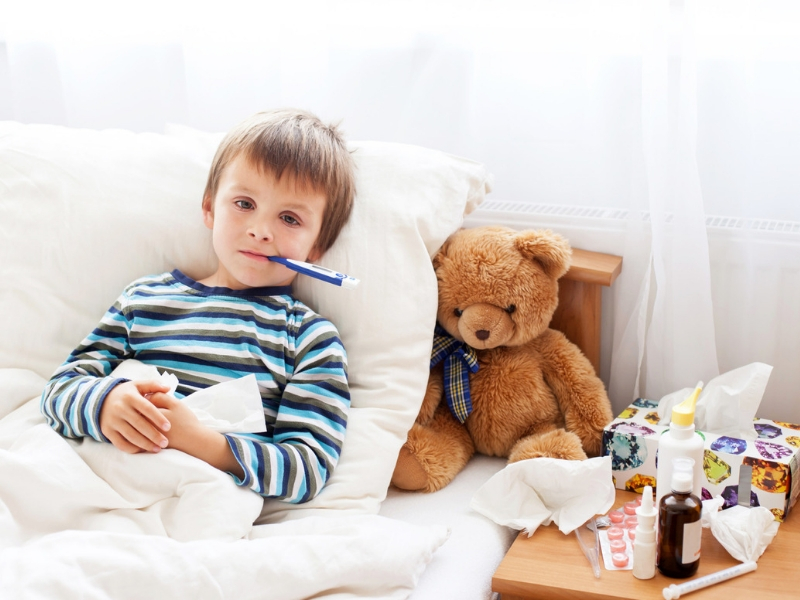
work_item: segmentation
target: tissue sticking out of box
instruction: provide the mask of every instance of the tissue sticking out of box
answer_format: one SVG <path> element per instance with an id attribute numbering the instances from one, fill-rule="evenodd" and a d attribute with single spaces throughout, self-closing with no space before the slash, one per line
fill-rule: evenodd
<path id="1" fill-rule="evenodd" d="M 694 421 L 697 430 L 753 441 L 760 436 L 752 424 L 760 404 L 773 366 L 756 362 L 722 374 L 714 378 L 705 385 L 697 400 Z M 662 397 L 658 405 L 659 425 L 668 425 L 672 414 L 672 409 L 692 393 L 692 388 L 685 388 Z"/>

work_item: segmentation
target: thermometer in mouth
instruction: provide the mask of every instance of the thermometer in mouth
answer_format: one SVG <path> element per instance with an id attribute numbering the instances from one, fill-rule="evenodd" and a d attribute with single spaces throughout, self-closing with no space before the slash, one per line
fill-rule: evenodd
<path id="1" fill-rule="evenodd" d="M 316 265 L 297 260 L 276 256 L 267 256 L 268 260 L 279 263 L 296 272 L 348 289 L 354 289 L 359 284 L 360 280 L 356 278 Z"/>

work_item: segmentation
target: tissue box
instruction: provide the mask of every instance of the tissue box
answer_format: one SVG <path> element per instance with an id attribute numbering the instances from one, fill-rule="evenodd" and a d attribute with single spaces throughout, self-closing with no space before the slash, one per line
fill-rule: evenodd
<path id="1" fill-rule="evenodd" d="M 752 466 L 751 505 L 765 507 L 772 511 L 777 521 L 782 521 L 794 505 L 800 492 L 800 474 L 797 469 L 800 458 L 800 425 L 757 418 L 753 423 L 759 438 L 753 441 L 701 432 L 705 440 L 703 467 L 707 479 L 702 491 L 702 499 L 708 499 L 720 495 L 726 500 L 723 508 L 737 505 L 739 470 L 742 464 Z M 615 487 L 641 493 L 645 485 L 656 486 L 656 455 L 659 437 L 669 426 L 658 425 L 657 401 L 637 398 L 603 432 L 603 454 L 611 456 Z"/>

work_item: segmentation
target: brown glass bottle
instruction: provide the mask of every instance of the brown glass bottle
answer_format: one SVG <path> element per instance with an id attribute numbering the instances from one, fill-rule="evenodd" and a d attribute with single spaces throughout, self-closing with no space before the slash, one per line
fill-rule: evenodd
<path id="1" fill-rule="evenodd" d="M 692 493 L 692 465 L 686 470 L 685 465 L 678 465 L 679 461 L 693 461 L 689 459 L 676 459 L 672 481 L 672 493 L 662 497 L 659 507 L 659 519 L 657 553 L 657 565 L 660 572 L 666 576 L 676 578 L 685 578 L 694 575 L 698 570 L 700 559 L 701 517 L 702 505 L 700 499 Z"/>

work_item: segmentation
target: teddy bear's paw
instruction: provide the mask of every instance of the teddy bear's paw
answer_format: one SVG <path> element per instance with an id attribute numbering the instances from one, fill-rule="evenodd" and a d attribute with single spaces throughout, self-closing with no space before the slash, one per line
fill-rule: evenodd
<path id="1" fill-rule="evenodd" d="M 583 440 L 582 446 L 587 456 L 594 457 L 600 456 L 602 452 L 602 433 Z"/>
<path id="2" fill-rule="evenodd" d="M 582 444 L 582 448 L 589 457 L 594 457 L 602 455 L 603 443 L 603 427 L 597 428 L 582 426 L 571 429 L 580 439 Z"/>
<path id="3" fill-rule="evenodd" d="M 467 430 L 444 407 L 436 412 L 430 426 L 424 427 L 416 424 L 411 428 L 407 439 L 399 454 L 392 480 L 396 487 L 409 491 L 434 492 L 448 485 L 464 467 L 474 453 L 474 445 Z"/>
<path id="4" fill-rule="evenodd" d="M 542 434 L 538 434 L 522 438 L 513 446 L 509 455 L 509 463 L 525 460 L 530 458 L 545 457 L 569 460 L 585 460 L 587 456 L 582 447 L 580 439 L 574 434 L 565 430 L 555 430 Z"/>
<path id="5" fill-rule="evenodd" d="M 408 491 L 422 491 L 428 486 L 428 475 L 415 455 L 403 445 L 400 451 L 391 482 L 396 487 Z"/>

